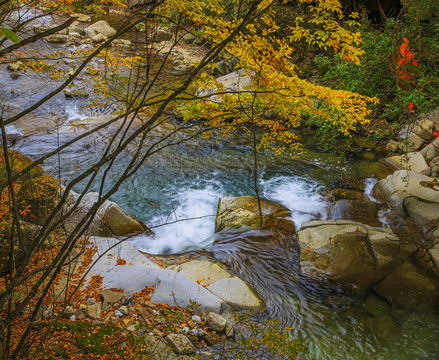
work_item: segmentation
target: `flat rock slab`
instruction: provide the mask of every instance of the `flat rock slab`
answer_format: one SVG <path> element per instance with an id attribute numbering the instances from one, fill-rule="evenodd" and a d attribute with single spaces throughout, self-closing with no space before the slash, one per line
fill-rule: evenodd
<path id="1" fill-rule="evenodd" d="M 223 269 L 218 265 L 210 261 L 206 260 L 193 260 L 179 265 L 171 266 L 170 269 L 179 272 L 203 286 L 208 286 L 216 281 L 223 279 L 232 277 L 232 275 Z"/>
<path id="2" fill-rule="evenodd" d="M 212 311 L 218 313 L 228 306 L 221 299 L 192 280 L 182 274 L 172 270 L 162 269 L 157 265 L 143 255 L 131 245 L 124 241 L 119 244 L 120 240 L 109 238 L 92 237 L 93 242 L 97 248 L 97 252 L 94 257 L 95 260 L 101 255 L 103 256 L 98 260 L 89 273 L 86 280 L 91 278 L 92 275 L 99 275 L 103 276 L 103 289 L 116 288 L 122 289 L 127 293 L 137 292 L 147 287 L 155 286 L 155 290 L 151 296 L 151 301 L 156 303 L 167 304 L 174 306 L 179 306 L 185 308 L 191 305 L 195 302 L 200 305 L 199 310 L 207 312 Z M 107 253 L 103 252 L 112 247 Z"/>
<path id="3" fill-rule="evenodd" d="M 237 310 L 246 310 L 257 311 L 263 308 L 263 303 L 243 281 L 236 277 L 231 278 L 219 280 L 206 288 L 223 300 L 228 304 Z"/>

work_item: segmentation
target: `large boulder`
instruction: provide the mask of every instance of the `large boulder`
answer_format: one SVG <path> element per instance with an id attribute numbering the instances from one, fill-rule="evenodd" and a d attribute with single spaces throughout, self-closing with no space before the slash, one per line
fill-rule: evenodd
<path id="1" fill-rule="evenodd" d="M 106 37 L 110 37 L 116 34 L 116 30 L 111 27 L 106 21 L 102 20 L 91 25 L 84 29 L 85 34 L 91 39 L 96 36 L 96 35 L 101 34 Z"/>
<path id="2" fill-rule="evenodd" d="M 259 211 L 259 203 L 256 196 L 243 196 L 239 197 L 222 197 L 219 201 L 215 226 L 215 231 L 218 232 L 226 228 L 237 228 L 264 229 L 273 231 L 282 231 L 290 234 L 294 234 L 295 230 L 293 222 L 287 219 L 291 214 L 290 210 L 284 206 L 276 202 L 260 198 L 260 203 L 261 211 Z"/>
<path id="3" fill-rule="evenodd" d="M 423 175 L 414 171 L 401 170 L 395 172 L 377 184 L 376 188 L 390 205 L 398 210 L 400 214 L 404 214 L 403 202 L 406 197 L 413 196 L 428 202 L 434 202 L 439 203 L 439 185 L 436 179 Z"/>
<path id="4" fill-rule="evenodd" d="M 388 228 L 373 227 L 350 221 L 344 220 L 330 221 L 313 221 L 302 224 L 302 229 L 296 234 L 301 250 L 300 261 L 301 273 L 304 278 L 312 282 L 318 281 L 324 284 L 333 284 L 355 292 L 363 293 L 371 289 L 382 279 L 399 263 L 403 261 L 417 249 L 414 245 L 402 241 Z"/>
<path id="5" fill-rule="evenodd" d="M 390 157 L 385 159 L 384 161 L 394 168 L 399 170 L 404 169 L 410 170 L 418 172 L 426 171 L 429 168 L 421 152 L 411 152 L 406 154 L 395 156 Z"/>
<path id="6" fill-rule="evenodd" d="M 145 225 L 125 211 L 112 201 L 106 200 L 99 208 L 96 213 L 87 232 L 89 235 L 100 236 L 123 236 L 138 232 L 149 231 Z M 65 221 L 64 226 L 67 232 L 72 232 L 74 229 L 82 220 L 99 199 L 99 194 L 95 192 L 85 194 L 81 200 L 78 199 L 80 195 L 73 192 L 69 194 L 68 202 L 65 206 L 65 213 L 74 210 Z M 74 207 L 79 200 L 79 205 L 75 208 Z"/>

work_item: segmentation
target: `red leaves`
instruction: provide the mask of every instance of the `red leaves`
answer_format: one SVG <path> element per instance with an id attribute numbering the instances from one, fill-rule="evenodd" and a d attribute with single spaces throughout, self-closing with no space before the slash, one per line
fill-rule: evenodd
<path id="1" fill-rule="evenodd" d="M 409 111 L 410 113 L 414 113 L 415 111 L 414 106 L 412 102 L 410 102 L 409 105 Z"/>
<path id="2" fill-rule="evenodd" d="M 401 66 L 406 65 L 409 61 L 415 66 L 419 65 L 418 64 L 414 59 L 414 53 L 412 53 L 409 49 L 409 42 L 406 37 L 402 39 L 405 41 L 401 44 L 400 49 L 400 59 L 398 59 L 397 64 L 397 69 Z"/>

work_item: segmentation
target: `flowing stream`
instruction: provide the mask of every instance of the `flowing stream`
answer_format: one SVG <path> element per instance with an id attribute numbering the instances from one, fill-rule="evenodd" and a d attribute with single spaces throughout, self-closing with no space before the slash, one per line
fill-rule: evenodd
<path id="1" fill-rule="evenodd" d="M 252 149 L 238 138 L 227 142 L 219 139 L 203 139 L 166 149 L 150 158 L 132 177 L 122 184 L 119 191 L 111 199 L 153 228 L 157 236 L 138 235 L 129 241 L 141 251 L 156 254 L 168 254 L 204 248 L 257 291 L 267 305 L 267 309 L 258 318 L 277 318 L 294 329 L 295 336 L 304 340 L 309 352 L 303 355 L 303 359 L 342 359 L 351 360 L 390 359 L 394 360 L 439 359 L 439 316 L 427 308 L 409 312 L 392 309 L 383 301 L 372 296 L 361 298 L 350 298 L 337 291 L 325 291 L 303 281 L 298 275 L 297 247 L 291 240 L 285 239 L 278 242 L 251 241 L 254 233 L 232 231 L 221 237 L 214 236 L 214 222 L 219 197 L 255 194 Z M 366 160 L 344 160 L 308 150 L 295 159 L 289 154 L 278 156 L 260 153 L 258 185 L 264 197 L 281 203 L 292 211 L 292 218 L 298 230 L 302 222 L 314 219 L 325 219 L 327 215 L 324 192 L 336 188 L 362 187 L 368 195 L 376 181 L 372 176 L 376 164 Z M 59 95 L 36 114 L 39 119 L 57 114 L 51 128 L 45 128 L 45 122 L 19 127 L 8 126 L 8 133 L 17 136 L 15 149 L 32 158 L 49 151 L 70 138 L 68 133 L 59 132 L 59 128 L 73 121 L 81 122 L 93 114 L 93 110 L 84 110 L 82 101 L 68 100 Z M 45 164 L 45 170 L 68 180 L 95 161 L 105 143 L 99 139 L 76 144 Z M 10 108 L 23 106 L 26 102 L 22 95 L 32 91 L 33 80 L 18 79 L 19 90 Z M 118 159 L 108 176 L 109 185 L 117 179 L 130 156 L 129 152 Z M 0 77 L 5 87 L 13 85 L 7 74 L 2 69 Z"/>

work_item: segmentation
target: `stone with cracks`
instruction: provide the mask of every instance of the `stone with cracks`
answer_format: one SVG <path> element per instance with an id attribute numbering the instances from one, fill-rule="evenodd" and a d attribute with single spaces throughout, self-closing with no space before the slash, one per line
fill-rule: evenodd
<path id="1" fill-rule="evenodd" d="M 175 353 L 182 355 L 190 355 L 195 353 L 196 352 L 196 348 L 195 347 L 185 335 L 181 334 L 170 334 L 166 336 L 166 339 L 167 343 L 171 346 Z"/>

